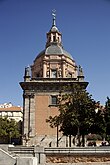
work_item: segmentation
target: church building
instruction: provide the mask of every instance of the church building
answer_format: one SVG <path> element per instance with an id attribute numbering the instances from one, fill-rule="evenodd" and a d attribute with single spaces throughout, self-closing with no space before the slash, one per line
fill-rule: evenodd
<path id="1" fill-rule="evenodd" d="M 83 72 L 81 66 L 77 66 L 75 61 L 70 53 L 67 52 L 64 48 L 62 44 L 62 34 L 58 29 L 56 25 L 56 15 L 57 14 L 53 13 L 53 18 L 52 25 L 48 33 L 47 34 L 47 38 L 46 42 L 45 49 L 38 54 L 33 63 L 30 67 L 25 68 L 24 81 L 25 82 L 20 82 L 20 85 L 23 90 L 23 144 L 28 141 L 30 145 L 38 145 L 49 146 L 51 143 L 51 146 L 56 146 L 56 139 L 57 133 L 59 133 L 59 141 L 60 146 L 63 146 L 63 143 L 65 143 L 64 137 L 62 136 L 61 132 L 58 132 L 58 131 L 57 128 L 51 128 L 49 124 L 45 121 L 50 117 L 48 116 L 53 116 L 58 114 L 58 111 L 57 98 L 61 89 L 68 84 L 81 83 L 87 86 L 89 82 L 85 82 Z M 60 144 L 61 141 L 62 144 Z"/>

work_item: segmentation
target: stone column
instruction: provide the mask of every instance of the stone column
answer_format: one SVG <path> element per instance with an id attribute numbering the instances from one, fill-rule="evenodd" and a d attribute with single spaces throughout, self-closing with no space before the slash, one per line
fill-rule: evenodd
<path id="1" fill-rule="evenodd" d="M 35 96 L 36 95 L 32 94 L 30 102 L 30 137 L 36 136 L 35 135 Z"/>
<path id="2" fill-rule="evenodd" d="M 24 135 L 28 134 L 28 120 L 29 106 L 29 100 L 27 95 L 25 93 L 23 96 L 24 103 L 22 104 L 24 104 L 23 111 L 23 135 L 26 136 Z"/>
<path id="3" fill-rule="evenodd" d="M 62 67 L 62 71 L 63 75 L 62 73 L 63 78 L 67 77 L 65 75 L 65 61 L 63 61 Z"/>
<path id="4" fill-rule="evenodd" d="M 43 61 L 43 78 L 46 78 L 46 69 L 47 71 L 46 66 L 46 61 Z"/>

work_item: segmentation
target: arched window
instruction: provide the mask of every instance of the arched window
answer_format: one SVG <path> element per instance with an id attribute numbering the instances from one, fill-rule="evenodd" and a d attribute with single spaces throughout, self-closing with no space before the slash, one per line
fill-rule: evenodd
<path id="1" fill-rule="evenodd" d="M 53 42 L 57 41 L 56 40 L 56 37 L 54 35 L 53 37 Z"/>

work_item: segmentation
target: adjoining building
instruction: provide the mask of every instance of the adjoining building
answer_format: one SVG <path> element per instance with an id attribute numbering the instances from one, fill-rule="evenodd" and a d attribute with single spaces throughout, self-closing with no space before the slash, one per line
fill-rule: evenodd
<path id="1" fill-rule="evenodd" d="M 45 47 L 45 49 L 39 53 L 35 59 L 33 64 L 29 67 L 25 68 L 24 82 L 20 82 L 20 84 L 23 90 L 23 136 L 24 138 L 23 145 L 27 139 L 29 139 L 30 145 L 35 144 L 41 144 L 45 146 L 49 146 L 50 143 L 53 146 L 57 145 L 56 144 L 56 137 L 58 132 L 57 128 L 50 128 L 49 123 L 46 123 L 46 119 L 48 119 L 50 115 L 53 116 L 58 114 L 57 98 L 62 88 L 68 84 L 72 84 L 77 83 L 82 84 L 86 87 L 88 84 L 88 82 L 85 82 L 84 79 L 83 71 L 81 66 L 77 66 L 75 61 L 70 53 L 67 52 L 64 48 L 62 44 L 62 35 L 60 31 L 58 29 L 56 25 L 56 16 L 54 12 L 53 15 L 53 19 L 52 26 L 47 34 L 47 39 Z M 64 142 L 63 138 L 61 133 L 59 133 L 59 139 Z"/>
<path id="2" fill-rule="evenodd" d="M 24 120 L 23 119 L 23 108 L 20 106 L 15 106 L 11 103 L 3 103 L 5 104 L 0 104 L 0 117 L 7 117 L 9 119 L 13 119 L 17 122 Z"/>

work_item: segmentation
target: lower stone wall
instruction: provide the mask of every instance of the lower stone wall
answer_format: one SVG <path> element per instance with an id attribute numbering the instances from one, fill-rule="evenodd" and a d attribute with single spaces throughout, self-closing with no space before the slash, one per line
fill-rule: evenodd
<path id="1" fill-rule="evenodd" d="M 110 164 L 110 155 L 103 155 L 105 156 L 99 155 L 73 155 L 75 156 L 71 155 L 60 155 L 56 154 L 58 155 L 46 155 L 46 163 L 50 164 L 51 163 L 57 164 L 62 163 L 77 163 L 77 165 L 79 165 L 79 163 L 88 163 L 99 162 L 97 163 L 102 162 L 108 162 L 108 160 Z"/>
<path id="2" fill-rule="evenodd" d="M 61 147 L 51 148 L 53 147 L 45 148 L 40 146 L 26 147 L 20 146 L 22 147 L 9 147 L 10 154 L 11 153 L 13 153 L 21 157 L 36 157 L 38 161 L 38 164 L 45 165 L 82 165 L 110 165 L 110 148 L 109 146 L 103 147 L 78 147 L 70 148 L 72 147 L 66 148 L 59 148 Z"/>
<path id="3" fill-rule="evenodd" d="M 46 163 L 45 165 L 110 165 L 110 162 L 102 162 L 104 163 L 100 162 L 96 163 L 92 162 L 93 163 L 89 162 L 91 163 L 67 163 L 69 164 L 62 163 L 56 164 L 58 163 L 48 163 L 50 164 Z"/>

